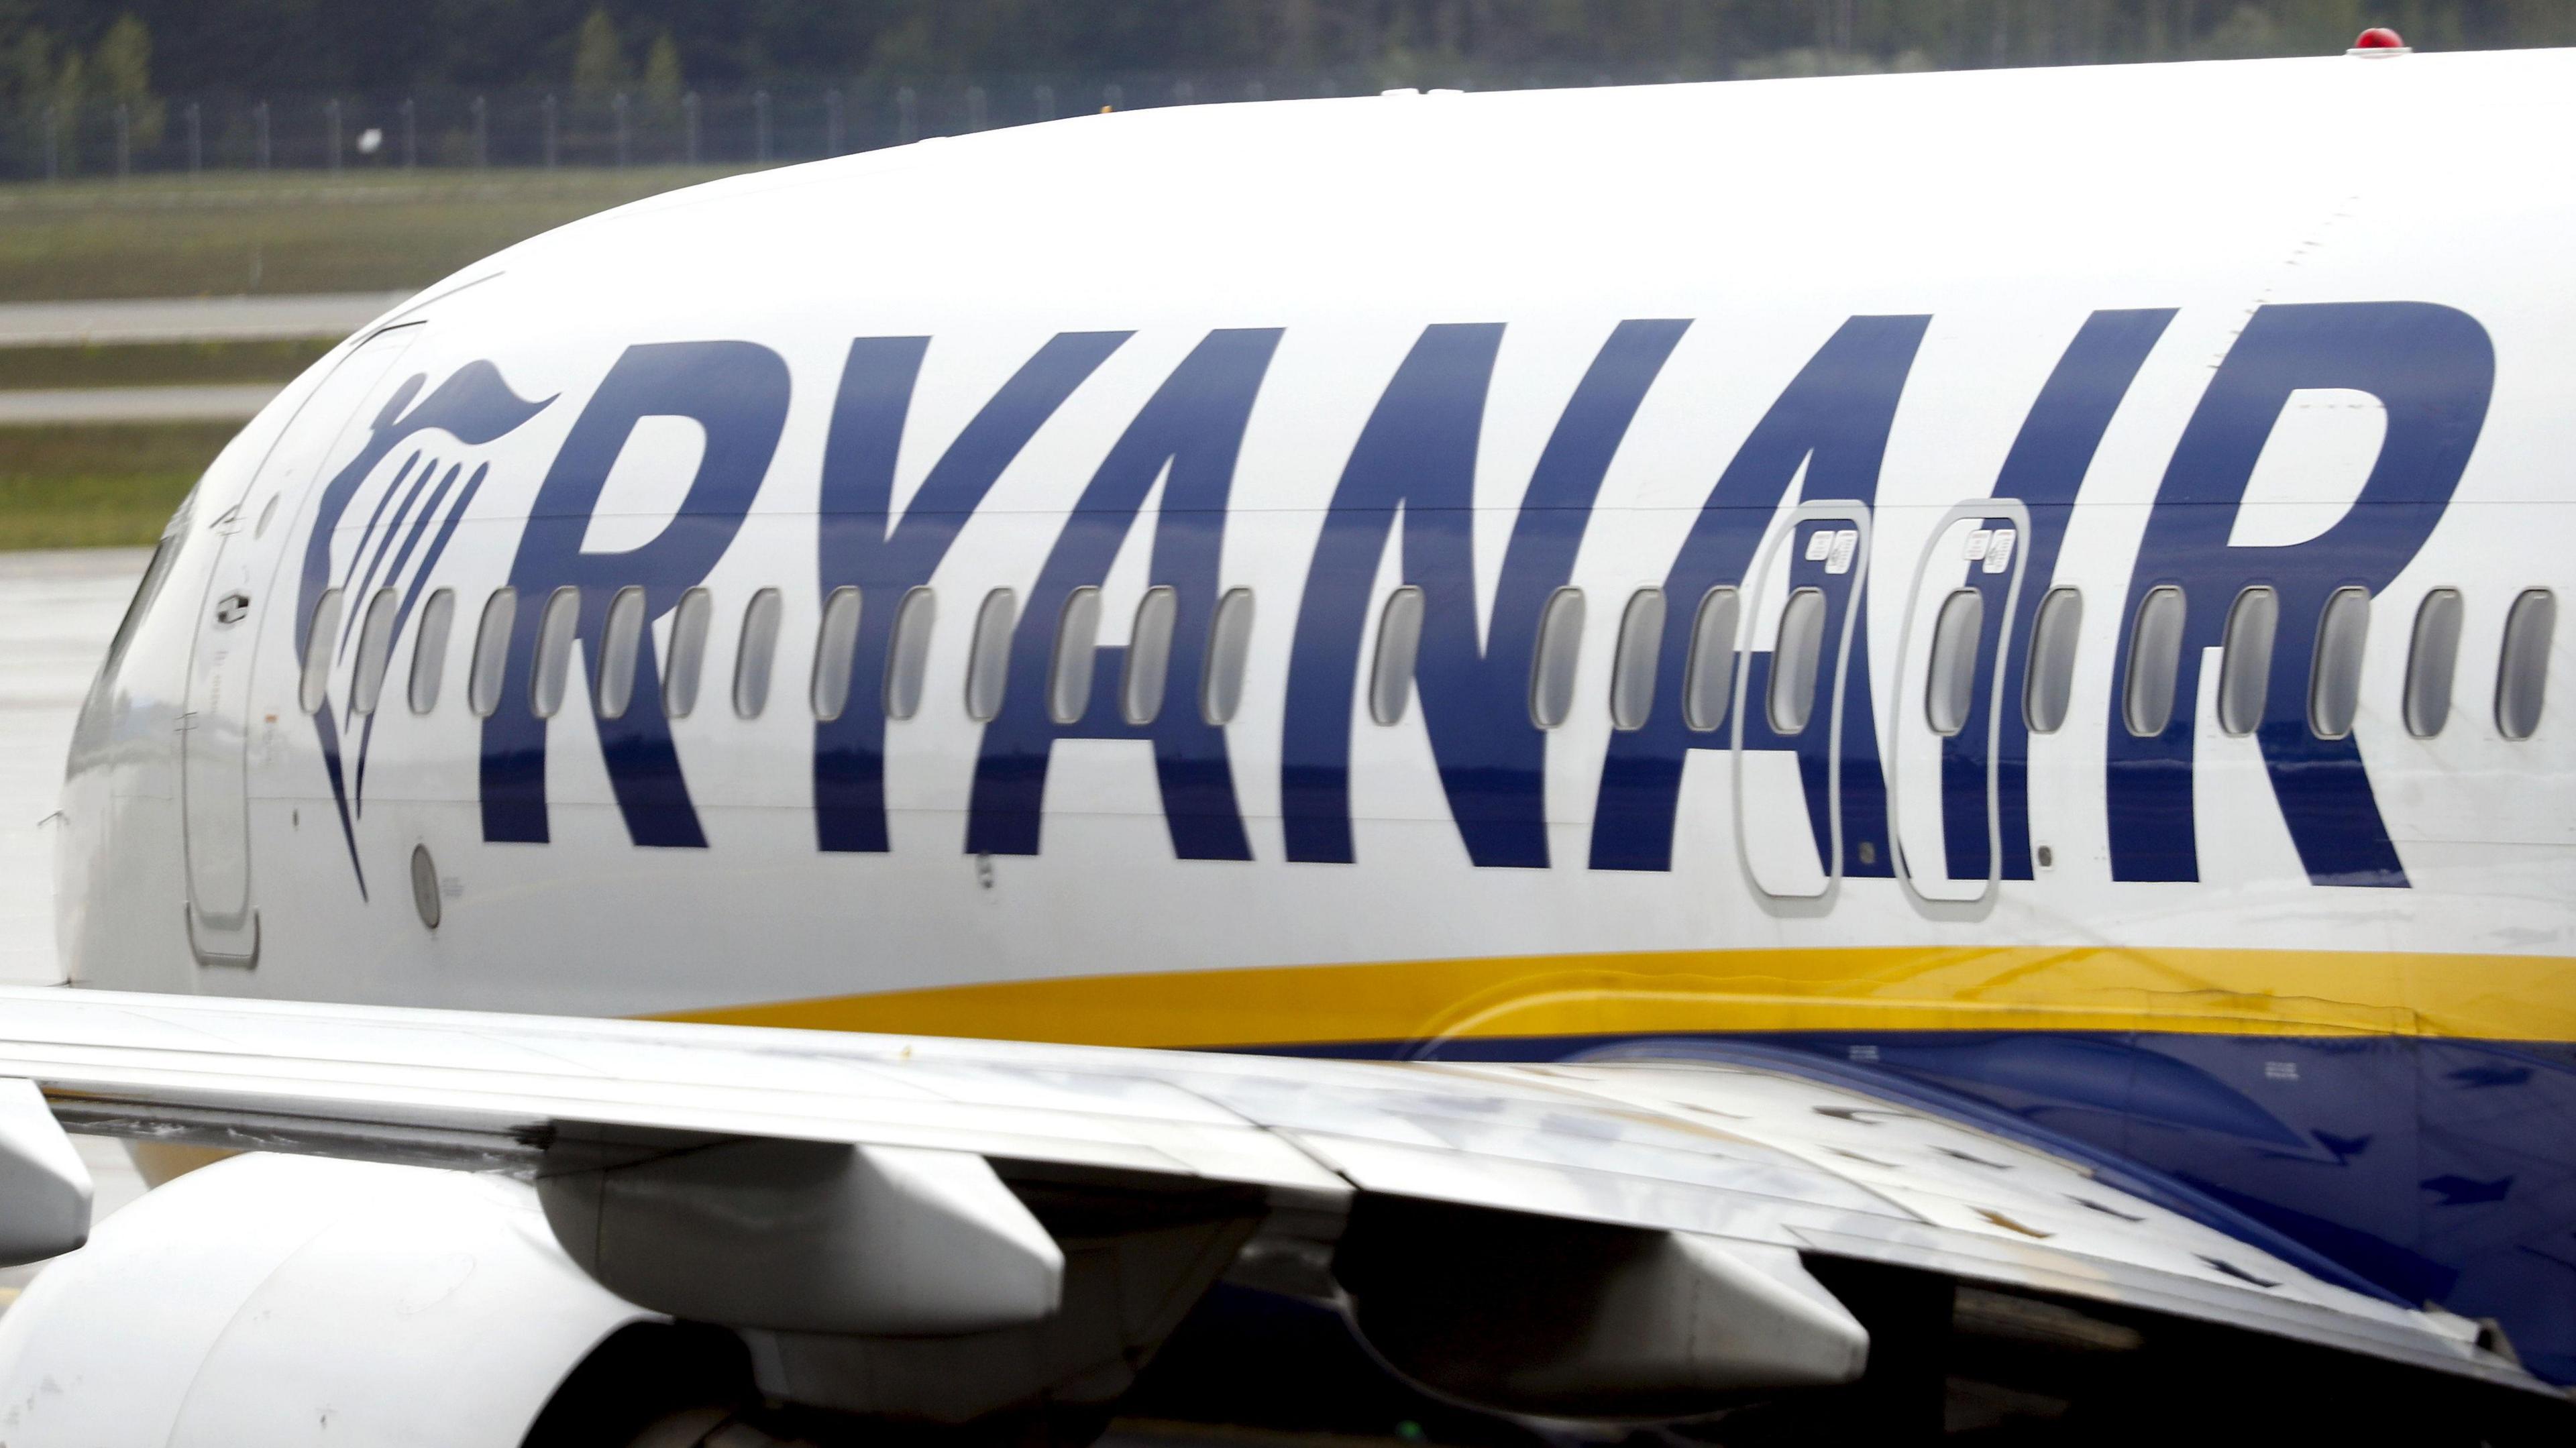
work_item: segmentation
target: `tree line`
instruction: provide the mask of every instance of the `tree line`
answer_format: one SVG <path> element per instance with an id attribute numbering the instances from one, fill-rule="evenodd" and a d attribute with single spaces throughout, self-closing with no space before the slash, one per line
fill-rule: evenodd
<path id="1" fill-rule="evenodd" d="M 737 0 L 0 0 L 0 97 L 19 107 L 116 101 L 160 124 L 157 95 L 561 86 L 578 95 L 629 90 L 664 101 L 685 86 L 741 86 L 791 80 L 877 81 L 1122 73 L 1262 74 L 1327 69 L 1395 83 L 1703 79 L 1760 75 L 2333 53 L 2367 24 L 2395 25 L 2420 49 L 2576 45 L 2576 4 L 2566 0 Z"/>

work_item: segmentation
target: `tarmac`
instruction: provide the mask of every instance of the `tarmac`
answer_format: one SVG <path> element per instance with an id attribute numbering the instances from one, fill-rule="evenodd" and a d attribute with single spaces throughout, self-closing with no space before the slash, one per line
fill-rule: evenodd
<path id="1" fill-rule="evenodd" d="M 15 984 L 58 982 L 52 906 L 54 812 L 76 714 L 150 553 L 142 548 L 0 553 L 0 981 Z M 73 1138 L 94 1178 L 94 1222 L 141 1196 L 144 1186 L 118 1141 L 82 1136 Z M 0 1309 L 4 1309 L 42 1264 L 0 1269 Z"/>
<path id="2" fill-rule="evenodd" d="M 57 806 L 69 742 L 77 712 L 150 554 L 143 548 L 0 553 L 0 984 L 50 983 L 61 979 L 55 959 L 52 902 L 54 827 L 50 819 Z"/>
<path id="3" fill-rule="evenodd" d="M 402 291 L 295 295 L 0 303 L 0 348 L 17 347 L 342 338 L 391 308 L 409 294 Z"/>
<path id="4" fill-rule="evenodd" d="M 49 346 L 114 346 L 161 343 L 343 338 L 389 310 L 408 294 L 399 291 L 302 295 L 0 303 L 0 349 Z M 0 391 L 0 427 L 45 424 L 118 424 L 248 420 L 279 392 L 282 383 Z"/>
<path id="5" fill-rule="evenodd" d="M 283 383 L 122 387 L 113 388 L 0 390 L 0 427 L 37 424 L 108 424 L 210 421 L 247 421 L 280 392 Z"/>

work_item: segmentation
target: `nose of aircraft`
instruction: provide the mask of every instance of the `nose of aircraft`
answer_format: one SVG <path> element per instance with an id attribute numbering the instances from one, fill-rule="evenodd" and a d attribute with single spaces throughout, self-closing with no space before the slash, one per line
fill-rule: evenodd
<path id="1" fill-rule="evenodd" d="M 179 881 L 134 878 L 150 861 L 117 856 L 109 766 L 130 767 L 172 780 L 179 745 L 187 631 L 171 614 L 186 607 L 171 579 L 185 551 L 188 509 L 184 504 L 154 550 L 104 549 L 29 555 L 0 570 L 0 618 L 8 619 L 13 684 L 22 684 L 35 707 L 0 711 L 0 819 L 45 819 L 41 829 L 0 831 L 0 980 L 54 982 L 79 978 L 80 943 L 110 899 L 166 898 Z M 138 774 L 129 790 L 149 801 L 156 789 Z"/>

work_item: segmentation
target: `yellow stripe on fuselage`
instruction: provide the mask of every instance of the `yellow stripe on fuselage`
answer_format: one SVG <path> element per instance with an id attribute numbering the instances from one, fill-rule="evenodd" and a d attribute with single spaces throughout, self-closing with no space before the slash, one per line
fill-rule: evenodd
<path id="1" fill-rule="evenodd" d="M 2560 957 L 2274 950 L 2070 947 L 1897 947 L 1616 953 L 1252 968 L 1023 980 L 674 1012 L 668 1018 L 753 1025 L 1129 1046 L 1204 1048 L 1438 1041 L 1443 1039 L 1813 1031 L 2144 1031 L 2257 1035 L 2415 1035 L 2525 1041 L 2576 1042 L 2576 961 Z"/>

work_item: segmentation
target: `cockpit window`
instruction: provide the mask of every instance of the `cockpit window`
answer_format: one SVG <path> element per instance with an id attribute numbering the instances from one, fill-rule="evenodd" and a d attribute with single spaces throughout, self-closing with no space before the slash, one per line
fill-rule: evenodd
<path id="1" fill-rule="evenodd" d="M 147 615 L 173 565 L 185 535 L 184 522 L 189 509 L 183 504 L 179 515 L 155 549 L 86 696 L 75 726 L 74 752 L 77 757 L 85 742 L 102 739 L 106 728 L 108 701 L 112 698 L 122 661 L 142 619 Z"/>
<path id="2" fill-rule="evenodd" d="M 113 636 L 98 678 L 101 688 L 113 680 L 141 619 L 147 614 L 171 568 L 182 542 L 182 532 L 174 531 L 161 539 L 150 558 L 136 590 Z"/>

